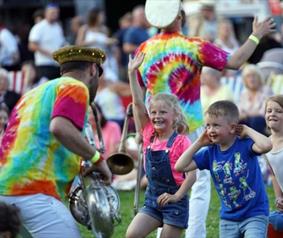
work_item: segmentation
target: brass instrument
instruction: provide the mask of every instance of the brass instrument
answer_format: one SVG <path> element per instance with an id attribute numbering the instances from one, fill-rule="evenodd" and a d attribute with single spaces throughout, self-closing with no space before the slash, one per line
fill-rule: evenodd
<path id="1" fill-rule="evenodd" d="M 120 145 L 119 144 L 118 152 L 111 155 L 107 160 L 108 165 L 113 174 L 121 175 L 128 174 L 134 167 L 134 161 L 132 157 L 128 154 L 126 152 L 125 145 L 128 133 L 129 119 L 134 116 L 133 115 L 132 108 L 132 104 L 129 104 L 126 111 L 126 116 L 123 127 Z"/>
<path id="2" fill-rule="evenodd" d="M 85 226 L 92 231 L 96 238 L 108 238 L 112 236 L 114 230 L 114 226 L 121 221 L 119 210 L 120 210 L 120 200 L 118 194 L 113 187 L 105 185 L 101 180 L 98 173 L 94 172 L 86 176 L 78 175 L 78 185 L 71 192 L 69 196 L 69 206 L 71 213 L 77 222 Z M 92 165 L 88 161 L 84 161 L 83 166 L 87 168 Z"/>
<path id="3" fill-rule="evenodd" d="M 72 214 L 76 221 L 90 229 L 91 229 L 96 238 L 109 238 L 113 233 L 115 225 L 121 221 L 119 212 L 120 208 L 120 200 L 118 194 L 113 187 L 105 185 L 101 180 L 100 174 L 96 172 L 92 172 L 86 176 L 78 175 L 73 184 L 69 196 L 69 207 Z M 100 148 L 97 150 L 104 151 L 104 145 L 101 134 L 101 129 L 97 119 L 97 116 L 95 106 L 91 105 L 97 125 L 98 135 L 100 142 Z M 92 146 L 95 146 L 93 131 L 90 124 L 88 124 L 85 131 L 87 139 Z M 89 161 L 82 161 L 82 168 L 89 168 L 93 164 Z"/>

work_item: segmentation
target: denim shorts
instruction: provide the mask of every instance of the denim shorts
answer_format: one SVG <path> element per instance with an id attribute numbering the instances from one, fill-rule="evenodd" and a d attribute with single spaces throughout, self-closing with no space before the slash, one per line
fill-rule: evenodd
<path id="1" fill-rule="evenodd" d="M 188 200 L 186 195 L 183 199 L 176 203 L 170 203 L 162 207 L 158 207 L 157 202 L 152 200 L 146 199 L 144 206 L 140 209 L 140 212 L 148 215 L 156 219 L 162 223 L 164 224 L 171 225 L 175 226 L 182 229 L 186 229 L 188 225 Z"/>
<path id="2" fill-rule="evenodd" d="M 220 234 L 220 238 L 240 238 L 244 236 L 246 238 L 266 238 L 268 223 L 268 216 L 260 215 L 248 218 L 242 221 L 233 221 L 221 219 L 220 222 L 219 226 Z"/>

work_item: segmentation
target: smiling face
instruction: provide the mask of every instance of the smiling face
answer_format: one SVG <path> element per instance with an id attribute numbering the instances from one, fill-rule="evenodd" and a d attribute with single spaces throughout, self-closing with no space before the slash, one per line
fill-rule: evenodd
<path id="1" fill-rule="evenodd" d="M 219 144 L 221 146 L 230 145 L 234 138 L 234 124 L 230 123 L 224 116 L 218 116 L 206 114 L 205 117 L 205 125 L 207 133 L 208 136 L 211 142 L 215 144 Z"/>
<path id="2" fill-rule="evenodd" d="M 274 101 L 271 100 L 267 102 L 266 107 L 265 117 L 266 123 L 269 128 L 274 131 L 278 131 L 283 130 L 282 128 L 283 118 L 283 109 L 280 105 L 280 104 Z"/>
<path id="3" fill-rule="evenodd" d="M 166 102 L 159 100 L 157 100 L 153 102 L 152 101 L 149 112 L 150 119 L 156 132 L 159 134 L 165 134 L 170 133 L 171 135 L 174 125 L 174 123 L 176 115 L 172 107 L 170 107 Z"/>

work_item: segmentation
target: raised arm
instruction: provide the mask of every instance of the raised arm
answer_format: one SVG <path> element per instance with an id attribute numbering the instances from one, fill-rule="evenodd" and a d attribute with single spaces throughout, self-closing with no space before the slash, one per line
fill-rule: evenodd
<path id="1" fill-rule="evenodd" d="M 247 136 L 251 138 L 254 142 L 253 147 L 252 145 L 252 150 L 257 153 L 261 154 L 266 153 L 272 149 L 272 144 L 270 138 L 269 138 L 253 129 L 245 125 L 237 125 L 236 128 L 236 132 L 239 136 L 243 137 Z"/>
<path id="2" fill-rule="evenodd" d="M 131 91 L 132 92 L 133 104 L 133 108 L 134 118 L 137 132 L 138 131 L 139 131 L 145 127 L 149 120 L 147 110 L 145 106 L 143 92 L 136 78 L 136 71 L 138 68 L 142 63 L 144 58 L 144 55 L 145 54 L 141 53 L 132 58 L 130 54 L 129 58 L 128 69 L 128 73 Z"/>
<path id="3" fill-rule="evenodd" d="M 264 20 L 260 22 L 259 22 L 257 17 L 255 17 L 253 23 L 253 29 L 252 33 L 246 41 L 231 57 L 228 62 L 226 66 L 226 68 L 235 69 L 237 69 L 248 60 L 253 53 L 262 37 L 273 32 L 275 32 L 275 25 L 276 25 L 272 17 L 269 17 Z"/>
<path id="4" fill-rule="evenodd" d="M 197 166 L 194 160 L 192 159 L 194 154 L 202 147 L 206 145 L 210 144 L 210 142 L 206 132 L 205 130 L 200 137 L 182 154 L 178 160 L 175 165 L 175 169 L 178 171 L 184 171 L 182 172 L 191 171 L 197 169 Z"/>

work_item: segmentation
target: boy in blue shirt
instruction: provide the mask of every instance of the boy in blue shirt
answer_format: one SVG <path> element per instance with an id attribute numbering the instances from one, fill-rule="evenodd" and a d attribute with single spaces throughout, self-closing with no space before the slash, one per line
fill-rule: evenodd
<path id="1" fill-rule="evenodd" d="M 238 238 L 242 237 L 251 238 L 265 238 L 267 229 L 269 209 L 268 198 L 266 194 L 261 172 L 257 158 L 258 155 L 268 152 L 272 147 L 271 142 L 269 138 L 244 125 L 239 125 L 239 112 L 237 107 L 234 103 L 224 100 L 213 103 L 208 109 L 205 114 L 205 123 L 206 129 L 200 137 L 184 152 L 175 165 L 175 169 L 179 171 L 191 171 L 197 168 L 201 170 L 206 169 L 210 170 L 213 181 L 221 201 L 220 219 L 220 238 Z"/>

